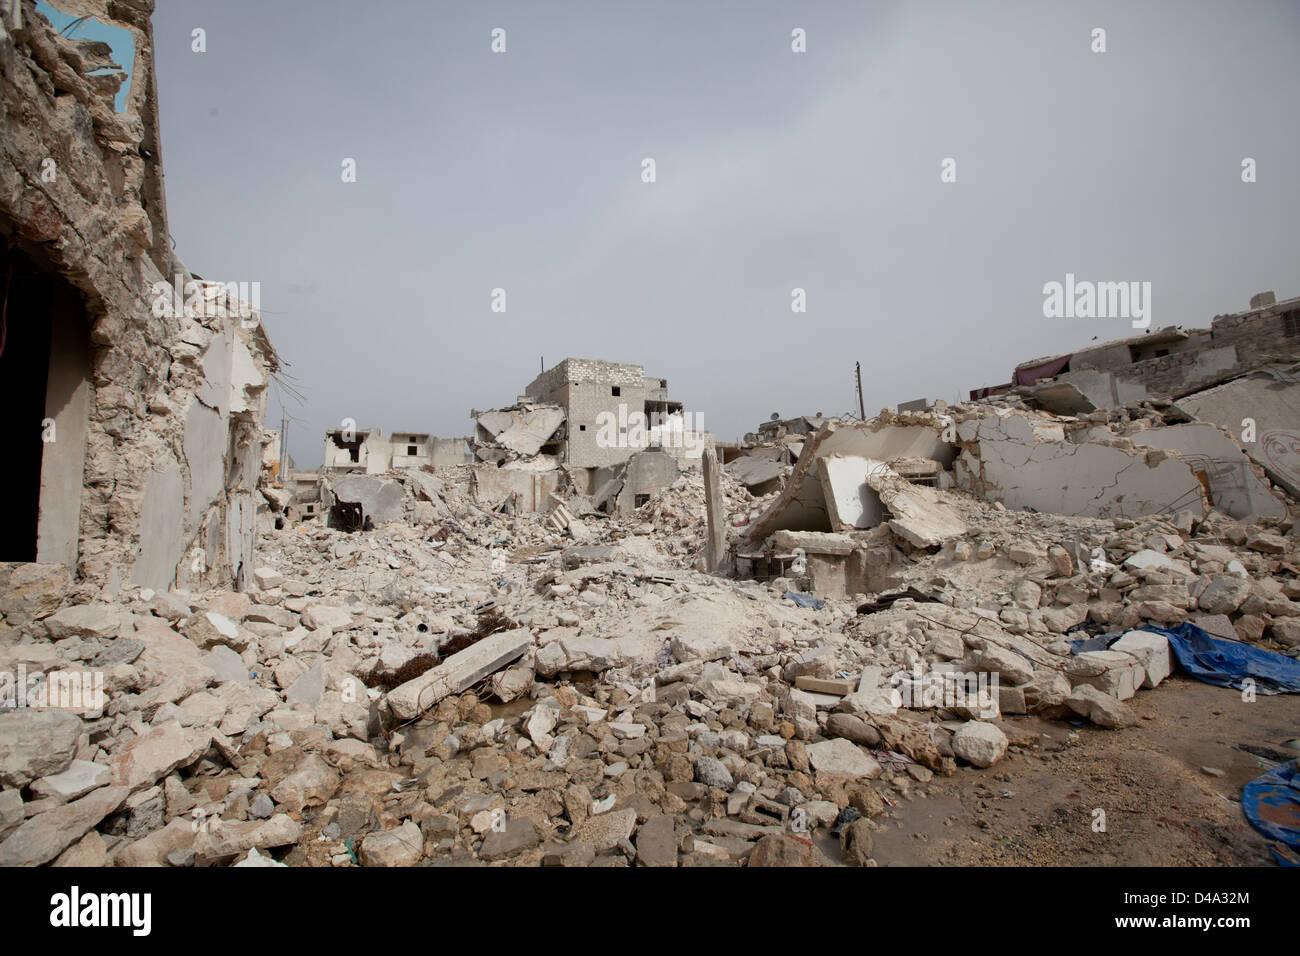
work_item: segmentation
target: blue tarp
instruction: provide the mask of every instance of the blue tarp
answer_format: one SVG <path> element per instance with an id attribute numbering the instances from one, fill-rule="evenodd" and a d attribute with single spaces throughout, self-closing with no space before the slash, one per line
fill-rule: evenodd
<path id="1" fill-rule="evenodd" d="M 1142 630 L 1166 635 L 1182 670 L 1207 683 L 1240 689 L 1247 678 L 1254 680 L 1256 692 L 1263 694 L 1300 693 L 1300 661 L 1247 644 L 1213 637 L 1196 625 L 1186 622 L 1170 629 L 1147 624 Z"/>
<path id="2" fill-rule="evenodd" d="M 784 593 L 783 597 L 791 600 L 798 606 L 802 608 L 810 608 L 816 610 L 821 610 L 825 605 L 825 601 L 807 593 L 788 591 Z"/>
<path id="3" fill-rule="evenodd" d="M 1243 789 L 1241 803 L 1246 818 L 1261 834 L 1294 850 L 1300 850 L 1300 774 L 1295 760 L 1276 768 L 1248 783 Z M 1282 865 L 1295 866 L 1285 856 L 1273 850 L 1274 856 Z"/>

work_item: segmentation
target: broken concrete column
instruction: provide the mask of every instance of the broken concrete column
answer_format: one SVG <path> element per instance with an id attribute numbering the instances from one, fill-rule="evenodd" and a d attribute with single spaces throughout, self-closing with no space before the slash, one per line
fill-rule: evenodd
<path id="1" fill-rule="evenodd" d="M 705 500 L 708 527 L 706 541 L 705 570 L 715 574 L 721 568 L 726 552 L 726 515 L 720 485 L 720 469 L 714 449 L 706 449 L 703 454 L 703 469 Z"/>

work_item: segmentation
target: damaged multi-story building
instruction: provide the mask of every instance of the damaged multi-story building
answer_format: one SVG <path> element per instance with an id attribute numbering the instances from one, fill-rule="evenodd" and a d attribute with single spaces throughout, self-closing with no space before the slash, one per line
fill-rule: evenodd
<path id="1" fill-rule="evenodd" d="M 172 250 L 167 221 L 151 26 L 152 0 L 77 0 L 68 13 L 93 18 L 122 38 L 118 45 L 61 35 L 29 0 L 0 0 L 0 326 L 0 399 L 9 412 L 15 439 L 1 478 L 8 514 L 0 535 L 0 561 L 27 563 L 11 575 L 47 574 L 56 566 L 113 590 L 128 585 L 158 588 L 242 584 L 251 576 L 267 385 L 280 364 L 256 312 L 238 291 L 248 285 L 202 281 L 190 273 Z M 130 56 L 129 91 L 119 96 L 128 75 L 118 61 Z"/>
<path id="2" fill-rule="evenodd" d="M 343 471 L 379 474 L 392 470 L 427 467 L 439 468 L 469 463 L 473 460 L 468 450 L 468 438 L 438 438 L 426 433 L 395 431 L 386 439 L 380 428 L 367 429 L 334 429 L 326 432 L 322 468 L 327 471 Z"/>
<path id="3" fill-rule="evenodd" d="M 1173 326 L 1084 348 L 1071 353 L 1030 360 L 1015 366 L 1011 386 L 1030 387 L 1048 380 L 1055 386 L 1072 386 L 1093 408 L 1112 407 L 1151 398 L 1178 398 L 1236 377 L 1251 370 L 1274 363 L 1294 361 L 1300 346 L 1300 297 L 1278 302 L 1273 291 L 1252 296 L 1248 310 L 1215 316 L 1208 328 L 1187 329 Z"/>
<path id="4" fill-rule="evenodd" d="M 474 469 L 480 495 L 489 498 L 514 497 L 528 510 L 544 510 L 547 499 L 568 481 L 578 494 L 591 497 L 594 508 L 627 513 L 676 480 L 683 469 L 698 468 L 702 451 L 717 444 L 712 435 L 700 427 L 699 416 L 686 412 L 682 402 L 669 399 L 667 379 L 646 376 L 643 366 L 587 359 L 567 358 L 534 378 L 512 407 L 470 413 L 475 422 L 474 455 L 482 463 Z"/>

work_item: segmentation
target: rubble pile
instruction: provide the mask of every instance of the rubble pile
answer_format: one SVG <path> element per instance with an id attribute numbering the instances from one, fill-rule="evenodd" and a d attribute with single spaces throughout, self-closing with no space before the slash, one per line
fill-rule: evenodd
<path id="1" fill-rule="evenodd" d="M 1168 644 L 1139 626 L 1194 621 L 1208 631 L 1300 657 L 1300 539 L 1290 516 L 1244 523 L 1215 512 L 1129 518 L 1068 517 L 1011 510 L 955 490 L 937 492 L 963 529 L 926 548 L 887 524 L 851 534 L 890 554 L 894 587 L 880 592 L 814 598 L 810 573 L 795 566 L 768 580 L 734 580 L 698 571 L 706 521 L 702 478 L 691 471 L 626 519 L 587 515 L 581 542 L 537 513 L 508 514 L 479 506 L 455 468 L 443 477 L 400 475 L 401 515 L 366 533 L 348 533 L 311 522 L 278 529 L 265 520 L 249 593 L 127 590 L 117 596 L 71 584 L 62 566 L 11 565 L 0 576 L 0 653 L 9 672 L 41 673 L 47 694 L 62 690 L 58 674 L 103 673 L 103 713 L 16 707 L 0 712 L 0 863 L 74 865 L 401 865 L 480 863 L 567 865 L 814 865 L 834 860 L 871 865 L 873 823 L 889 804 L 923 797 L 934 776 L 991 766 L 1038 743 L 1017 716 L 1081 717 L 1108 729 L 1137 722 L 1126 701 L 1172 672 Z M 723 472 L 726 521 L 735 536 L 779 497 L 756 499 Z M 983 676 L 991 693 L 955 701 L 942 697 L 944 672 Z M 1109 649 L 1074 653 L 1070 641 L 1130 631 Z"/>

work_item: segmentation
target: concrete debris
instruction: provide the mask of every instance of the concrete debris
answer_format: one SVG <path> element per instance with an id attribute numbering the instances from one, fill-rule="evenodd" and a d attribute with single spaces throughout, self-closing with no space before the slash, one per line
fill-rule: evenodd
<path id="1" fill-rule="evenodd" d="M 685 473 L 631 512 L 597 513 L 576 490 L 551 492 L 542 511 L 485 509 L 464 464 L 431 473 L 329 476 L 385 483 L 392 517 L 369 531 L 347 531 L 310 518 L 281 528 L 263 521 L 248 591 L 123 589 L 117 594 L 39 591 L 50 575 L 8 572 L 0 603 L 17 611 L 0 644 L 5 663 L 65 672 L 96 660 L 107 665 L 101 715 L 19 707 L 0 715 L 0 856 L 25 863 L 83 860 L 109 865 L 248 865 L 409 866 L 431 861 L 501 865 L 716 865 L 831 862 L 799 836 L 832 829 L 846 809 L 864 815 L 840 828 L 840 863 L 873 864 L 872 819 L 941 777 L 1013 764 L 1038 750 L 1018 720 L 1084 718 L 1100 730 L 1134 734 L 1142 694 L 1163 686 L 1174 666 L 1166 640 L 1142 627 L 1197 619 L 1278 651 L 1300 656 L 1300 577 L 1290 516 L 1234 518 L 1215 509 L 1133 517 L 1022 512 L 963 490 L 950 471 L 966 452 L 959 434 L 946 453 L 934 411 L 890 415 L 868 427 L 828 423 L 804 440 L 814 455 L 791 475 L 809 494 L 801 500 L 788 488 L 757 499 L 726 467 Z M 826 526 L 747 533 L 764 513 L 789 519 L 818 504 Z M 841 473 L 872 518 L 830 526 L 831 507 L 842 516 Z M 1107 647 L 1073 653 L 1068 642 L 1100 633 L 1123 635 Z M 715 549 L 736 567 L 707 574 L 711 515 Z M 806 608 L 782 597 L 789 592 L 816 596 Z"/>
<path id="2" fill-rule="evenodd" d="M 137 53 L 125 110 L 117 111 L 101 57 L 36 17 L 0 32 L 3 266 L 26 316 L 34 282 L 51 291 L 48 348 L 14 333 L 0 356 L 0 390 L 45 399 L 59 433 L 30 472 L 32 534 L 6 534 L 0 584 L 0 865 L 210 866 L 625 865 L 875 865 L 890 812 L 966 774 L 988 781 L 1049 755 L 1046 729 L 1138 741 L 1152 695 L 1173 693 L 1171 648 L 1150 626 L 1195 621 L 1215 634 L 1300 659 L 1299 301 L 1266 297 L 1202 330 L 1171 329 L 1026 363 L 967 403 L 914 400 L 864 421 L 774 414 L 742 443 L 719 442 L 642 366 L 571 357 L 540 373 L 508 407 L 473 412 L 471 437 L 344 428 L 327 433 L 322 469 L 298 470 L 264 420 L 266 394 L 281 365 L 257 311 L 234 287 L 193 277 L 172 251 L 163 200 L 148 3 L 92 4 L 133 34 Z M 60 156 L 58 184 L 38 178 L 48 156 Z"/>

